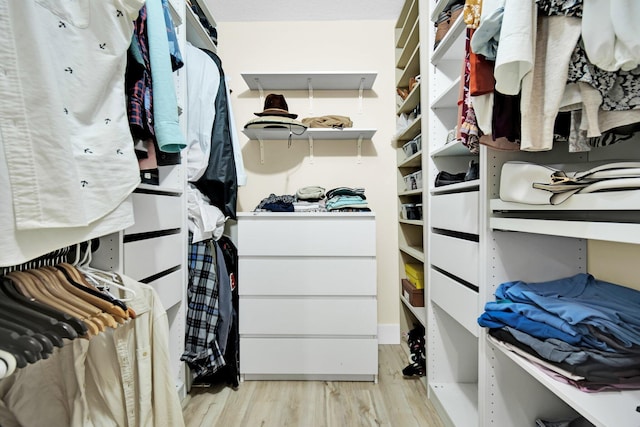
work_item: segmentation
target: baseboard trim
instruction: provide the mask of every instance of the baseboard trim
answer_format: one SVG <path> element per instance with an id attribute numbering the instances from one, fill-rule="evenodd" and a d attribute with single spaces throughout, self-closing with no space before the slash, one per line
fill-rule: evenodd
<path id="1" fill-rule="evenodd" d="M 400 335 L 401 337 L 400 328 L 400 324 L 378 324 L 378 344 L 400 344 Z"/>

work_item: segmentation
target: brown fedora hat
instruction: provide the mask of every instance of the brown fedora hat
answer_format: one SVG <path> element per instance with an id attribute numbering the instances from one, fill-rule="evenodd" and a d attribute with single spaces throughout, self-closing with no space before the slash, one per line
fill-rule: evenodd
<path id="1" fill-rule="evenodd" d="M 255 115 L 260 116 L 279 116 L 288 117 L 294 119 L 299 116 L 296 114 L 289 113 L 287 104 L 285 99 L 283 95 L 277 94 L 269 94 L 265 99 L 264 107 L 264 111 L 260 113 L 254 113 Z"/>

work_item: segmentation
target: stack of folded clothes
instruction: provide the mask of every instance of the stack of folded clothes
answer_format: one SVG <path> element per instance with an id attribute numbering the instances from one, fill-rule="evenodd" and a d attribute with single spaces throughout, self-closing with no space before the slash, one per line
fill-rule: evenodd
<path id="1" fill-rule="evenodd" d="M 370 211 L 365 195 L 365 190 L 362 188 L 338 187 L 327 191 L 326 196 L 326 209 L 329 211 L 355 212 Z"/>
<path id="2" fill-rule="evenodd" d="M 592 275 L 582 273 L 570 277 L 546 282 L 530 283 L 519 281 L 502 283 L 495 292 L 496 301 L 486 303 L 484 312 L 478 319 L 479 325 L 489 328 L 490 339 L 495 343 L 527 359 L 547 374 L 557 380 L 574 386 L 586 392 L 609 390 L 640 389 L 640 294 L 637 290 L 595 279 Z"/>
<path id="3" fill-rule="evenodd" d="M 255 209 L 254 211 L 257 212 L 265 211 L 269 212 L 294 212 L 294 208 L 295 196 L 291 195 L 284 195 L 278 196 L 272 193 L 268 197 L 263 199 Z"/>
<path id="4" fill-rule="evenodd" d="M 296 200 L 294 203 L 294 212 L 326 212 L 326 209 L 324 205 L 325 189 L 319 186 L 308 186 L 300 188 L 296 192 Z"/>

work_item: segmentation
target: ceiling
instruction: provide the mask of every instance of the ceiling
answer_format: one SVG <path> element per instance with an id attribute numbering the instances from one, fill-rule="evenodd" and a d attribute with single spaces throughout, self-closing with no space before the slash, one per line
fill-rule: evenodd
<path id="1" fill-rule="evenodd" d="M 395 20 L 398 16 L 404 0 L 204 0 L 217 22 L 250 21 L 324 21 L 347 20 Z"/>

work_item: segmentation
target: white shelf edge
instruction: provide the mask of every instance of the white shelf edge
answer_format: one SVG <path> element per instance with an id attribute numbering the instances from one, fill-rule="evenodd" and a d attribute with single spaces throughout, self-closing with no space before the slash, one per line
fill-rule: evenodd
<path id="1" fill-rule="evenodd" d="M 429 382 L 429 388 L 432 399 L 435 405 L 452 424 L 456 426 L 474 426 L 478 425 L 478 383 L 437 383 Z"/>
<path id="2" fill-rule="evenodd" d="M 377 72 L 369 71 L 315 71 L 295 72 L 243 72 L 241 75 L 250 90 L 289 90 L 309 90 L 309 79 L 314 90 L 359 90 L 362 83 L 362 90 L 371 90 L 377 76 Z"/>
<path id="3" fill-rule="evenodd" d="M 304 133 L 300 134 L 292 133 L 291 138 L 295 140 L 308 140 L 310 136 L 315 140 L 358 140 L 361 136 L 363 140 L 371 140 L 377 130 L 373 129 L 359 129 L 355 128 L 335 129 L 313 128 L 308 128 Z M 268 128 L 266 129 L 243 129 L 242 132 L 248 137 L 253 140 L 288 140 L 289 136 L 289 130 L 285 128 Z"/>
<path id="4" fill-rule="evenodd" d="M 457 103 L 458 91 L 461 79 L 459 75 L 443 92 L 434 99 L 431 105 L 430 109 L 449 108 L 457 108 Z"/>
<path id="5" fill-rule="evenodd" d="M 439 15 L 449 4 L 454 2 L 456 0 L 438 0 L 436 3 L 434 8 L 430 17 L 431 20 L 434 24 L 437 20 Z"/>
<path id="6" fill-rule="evenodd" d="M 438 45 L 431 57 L 431 64 L 435 65 L 444 58 L 446 54 L 451 52 L 453 46 L 457 40 L 459 40 L 463 32 L 466 27 L 463 21 L 463 14 L 460 15 L 454 24 L 450 28 L 448 32 Z M 460 50 L 459 55 L 462 56 L 464 52 Z M 462 40 L 463 44 L 464 40 Z"/>
<path id="7" fill-rule="evenodd" d="M 401 132 L 396 135 L 395 139 L 399 141 L 410 141 L 416 136 L 421 134 L 421 129 L 422 115 L 420 115 L 406 128 Z"/>
<path id="8" fill-rule="evenodd" d="M 424 220 L 411 220 L 401 219 L 400 218 L 399 223 L 411 225 L 420 226 L 424 226 Z"/>
<path id="9" fill-rule="evenodd" d="M 398 196 L 405 196 L 422 195 L 423 192 L 421 187 L 418 189 L 402 191 L 398 193 Z"/>
<path id="10" fill-rule="evenodd" d="M 217 48 L 213 41 L 208 34 L 200 22 L 197 16 L 190 7 L 186 7 L 186 36 L 188 41 L 195 46 L 199 48 L 209 50 L 213 52 L 217 52 Z"/>
<path id="11" fill-rule="evenodd" d="M 175 27 L 179 27 L 182 23 L 182 19 L 180 14 L 175 4 L 176 0 L 170 0 L 168 1 L 169 5 L 169 8 L 172 20 Z"/>
<path id="12" fill-rule="evenodd" d="M 414 88 L 403 102 L 397 109 L 397 115 L 404 113 L 408 113 L 416 107 L 420 102 L 420 87 L 421 83 L 419 81 L 414 87 Z"/>
<path id="13" fill-rule="evenodd" d="M 424 307 L 418 307 L 412 306 L 408 300 L 401 293 L 400 298 L 404 305 L 408 308 L 424 327 L 426 327 L 426 308 Z"/>
<path id="14" fill-rule="evenodd" d="M 400 245 L 399 248 L 400 251 L 403 252 L 408 255 L 421 262 L 425 262 L 425 256 L 424 251 L 417 247 L 408 246 Z"/>
<path id="15" fill-rule="evenodd" d="M 513 231 L 547 235 L 598 240 L 623 243 L 640 244 L 640 224 L 630 223 L 594 222 L 586 221 L 569 221 L 537 219 L 509 218 L 502 218 L 492 217 L 489 222 L 490 228 L 496 230 Z"/>
<path id="16" fill-rule="evenodd" d="M 422 151 L 419 151 L 399 162 L 397 166 L 400 168 L 401 167 L 420 167 L 421 165 L 421 161 Z"/>
<path id="17" fill-rule="evenodd" d="M 456 140 L 442 146 L 431 151 L 430 156 L 432 158 L 442 157 L 449 156 L 473 156 L 478 157 L 478 154 L 474 154 L 470 152 L 468 147 L 464 146 L 460 140 Z"/>
<path id="18" fill-rule="evenodd" d="M 498 350 L 560 398 L 577 411 L 598 426 L 605 427 L 613 426 L 620 427 L 637 427 L 640 423 L 640 413 L 634 411 L 640 400 L 640 390 L 616 392 L 586 393 L 570 385 L 562 383 L 553 379 L 529 362 L 514 353 L 495 344 L 487 338 L 488 345 Z M 623 413 L 628 413 L 630 417 L 620 417 Z"/>
<path id="19" fill-rule="evenodd" d="M 469 181 L 461 182 L 460 183 L 443 186 L 438 187 L 434 187 L 430 189 L 430 193 L 433 195 L 452 193 L 456 192 L 460 192 L 460 190 L 467 190 L 471 189 L 475 190 L 479 188 L 479 180 L 473 180 Z"/>
<path id="20" fill-rule="evenodd" d="M 640 190 L 627 190 L 625 191 L 601 192 L 597 193 L 575 194 L 559 205 L 535 205 L 511 202 L 506 202 L 499 199 L 494 199 L 490 200 L 490 206 L 492 211 L 544 211 L 553 212 L 571 210 L 589 211 L 604 210 L 604 211 L 611 210 L 621 211 L 626 210 L 640 210 Z"/>
<path id="21" fill-rule="evenodd" d="M 136 187 L 136 189 L 152 191 L 153 192 L 164 192 L 173 194 L 177 195 L 181 195 L 183 193 L 183 189 L 175 187 L 170 187 L 154 185 L 142 183 Z"/>

